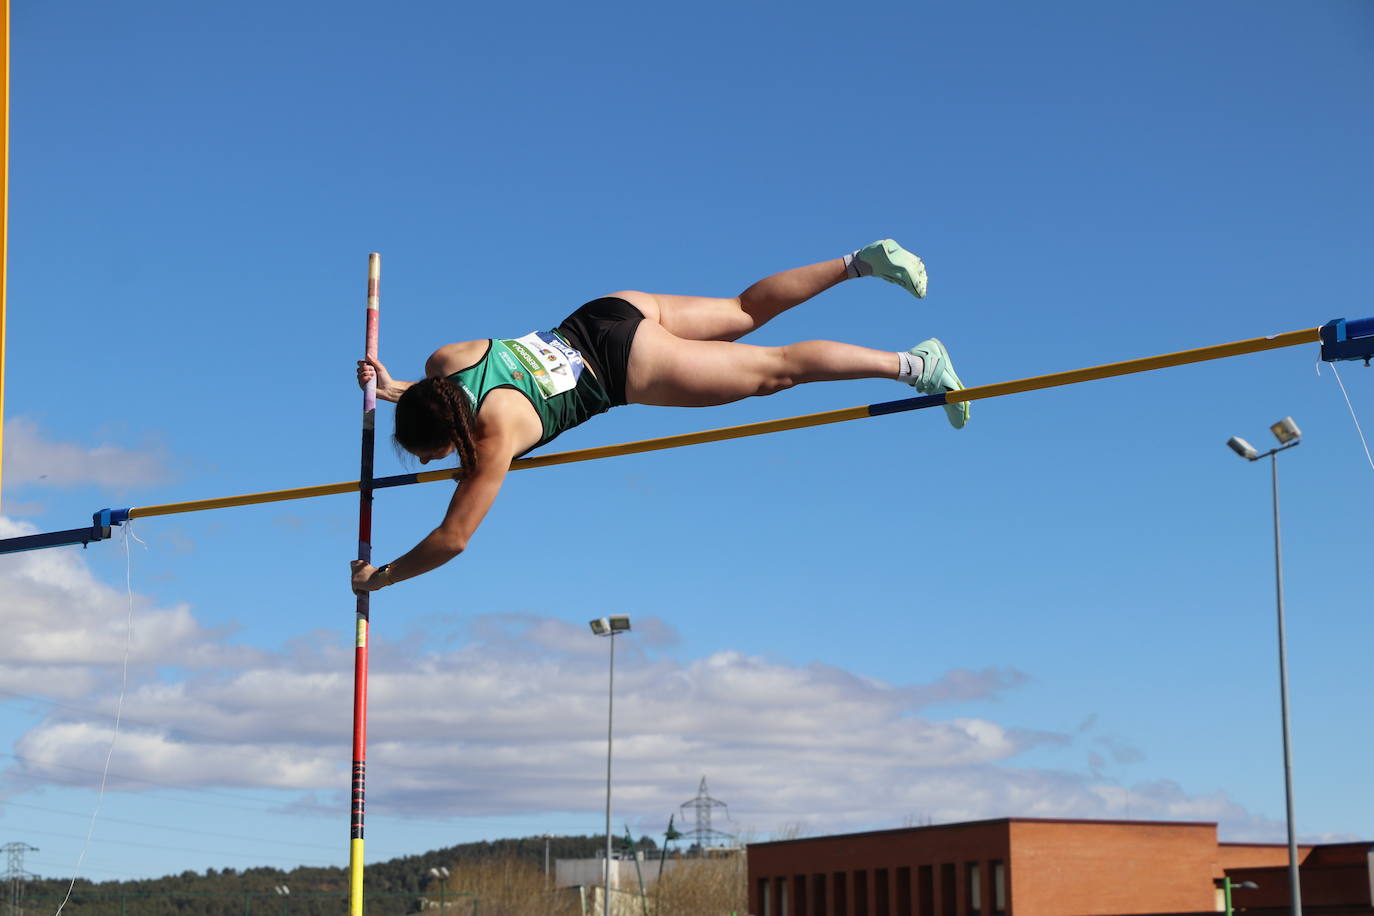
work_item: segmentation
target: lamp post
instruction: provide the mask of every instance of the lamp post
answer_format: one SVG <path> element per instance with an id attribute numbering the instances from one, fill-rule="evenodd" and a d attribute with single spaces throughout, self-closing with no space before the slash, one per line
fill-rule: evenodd
<path id="1" fill-rule="evenodd" d="M 440 906 L 441 914 L 445 911 L 446 903 L 446 886 L 447 880 L 451 873 L 447 867 L 440 866 L 429 868 L 429 874 L 439 881 L 440 891 Z"/>
<path id="2" fill-rule="evenodd" d="M 607 761 L 605 830 L 606 845 L 604 875 L 603 916 L 610 916 L 610 883 L 612 844 L 611 824 L 612 814 L 611 797 L 613 717 L 614 657 L 615 635 L 631 630 L 630 618 L 626 615 L 613 615 L 588 621 L 594 635 L 607 637 L 610 643 L 609 664 Z"/>
<path id="3" fill-rule="evenodd" d="M 283 885 L 274 886 L 274 892 L 282 898 L 282 910 L 283 916 L 288 913 L 288 899 L 290 894 L 290 890 L 289 886 Z"/>
<path id="4" fill-rule="evenodd" d="M 1224 896 L 1224 916 L 1233 916 L 1234 912 L 1232 892 L 1236 889 L 1257 889 L 1258 885 L 1252 881 L 1233 882 L 1229 875 L 1219 880 Z"/>
<path id="5" fill-rule="evenodd" d="M 1232 437 L 1227 444 L 1235 453 L 1252 462 L 1268 457 L 1271 459 L 1271 478 L 1273 513 L 1276 598 L 1282 733 L 1285 781 L 1287 838 L 1289 850 L 1290 916 L 1302 916 L 1300 880 L 1295 829 L 1292 778 L 1291 745 L 1287 676 L 1286 639 L 1283 578 L 1282 572 L 1277 453 L 1301 444 L 1301 432 L 1291 417 L 1286 417 L 1269 427 L 1280 445 L 1262 454 L 1246 441 L 1238 437 Z"/>

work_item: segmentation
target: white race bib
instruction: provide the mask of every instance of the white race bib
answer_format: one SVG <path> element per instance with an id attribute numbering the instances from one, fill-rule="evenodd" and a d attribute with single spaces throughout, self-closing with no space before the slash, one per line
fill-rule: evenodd
<path id="1" fill-rule="evenodd" d="M 498 341 L 503 346 L 495 353 L 513 377 L 519 379 L 522 373 L 528 374 L 545 399 L 575 388 L 585 365 L 580 353 L 565 343 L 554 332 L 532 332 L 520 338 Z"/>

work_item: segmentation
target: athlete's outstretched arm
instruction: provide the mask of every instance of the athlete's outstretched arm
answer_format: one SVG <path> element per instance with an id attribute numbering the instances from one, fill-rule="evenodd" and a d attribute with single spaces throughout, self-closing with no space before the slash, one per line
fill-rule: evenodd
<path id="1" fill-rule="evenodd" d="M 461 480 L 451 499 L 443 521 L 415 547 L 389 564 L 385 573 L 361 561 L 353 561 L 351 582 L 354 591 L 372 591 L 405 579 L 412 578 L 439 567 L 463 552 L 497 497 L 518 447 L 517 439 L 509 433 L 485 436 L 476 443 L 476 469 Z"/>

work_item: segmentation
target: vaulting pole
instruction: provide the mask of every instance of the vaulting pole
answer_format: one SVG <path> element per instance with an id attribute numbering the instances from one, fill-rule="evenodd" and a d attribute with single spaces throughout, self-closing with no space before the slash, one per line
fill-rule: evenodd
<path id="1" fill-rule="evenodd" d="M 356 625 L 350 837 L 350 916 L 363 916 L 364 829 L 366 758 L 366 727 L 368 660 L 367 650 L 371 593 L 364 591 L 356 595 Z M 358 560 L 371 563 L 372 487 L 375 435 L 376 386 L 375 377 L 364 389 L 360 481 Z M 372 253 L 369 257 L 365 334 L 365 354 L 372 359 L 377 359 L 379 303 L 380 254 Z"/>

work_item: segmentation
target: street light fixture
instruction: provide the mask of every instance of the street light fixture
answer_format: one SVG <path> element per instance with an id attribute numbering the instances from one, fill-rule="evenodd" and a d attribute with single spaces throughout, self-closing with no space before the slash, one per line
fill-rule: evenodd
<path id="1" fill-rule="evenodd" d="M 630 630 L 631 626 L 628 615 L 611 615 L 607 617 L 598 618 L 588 622 L 593 632 L 597 636 L 611 635 Z"/>
<path id="2" fill-rule="evenodd" d="M 1301 437 L 1301 432 L 1291 417 L 1286 417 L 1269 428 L 1281 445 L 1296 444 Z"/>
<path id="3" fill-rule="evenodd" d="M 1252 881 L 1233 882 L 1229 875 L 1217 881 L 1223 891 L 1224 899 L 1224 916 L 1233 916 L 1234 911 L 1232 894 L 1234 890 L 1245 889 L 1256 889 L 1260 886 Z"/>
<path id="4" fill-rule="evenodd" d="M 1299 869 L 1295 829 L 1292 778 L 1291 743 L 1289 716 L 1283 576 L 1282 572 L 1277 453 L 1301 444 L 1301 431 L 1291 417 L 1286 417 L 1269 427 L 1280 445 L 1262 454 L 1242 438 L 1232 437 L 1227 443 L 1237 454 L 1251 462 L 1267 457 L 1271 458 L 1271 481 L 1273 512 L 1276 600 L 1283 751 L 1284 760 L 1287 834 L 1289 853 L 1289 872 L 1291 916 L 1302 916 Z"/>
<path id="5" fill-rule="evenodd" d="M 594 635 L 608 637 L 610 643 L 609 664 L 607 760 L 605 834 L 606 844 L 604 873 L 603 916 L 610 916 L 610 878 L 612 847 L 611 825 L 612 821 L 611 789 L 612 769 L 613 706 L 615 636 L 631 630 L 629 615 L 611 615 L 588 621 Z"/>
<path id="6" fill-rule="evenodd" d="M 441 914 L 445 912 L 446 902 L 446 887 L 447 879 L 451 873 L 449 868 L 442 866 L 429 868 L 429 873 L 432 877 L 439 881 L 440 895 L 440 908 Z"/>

